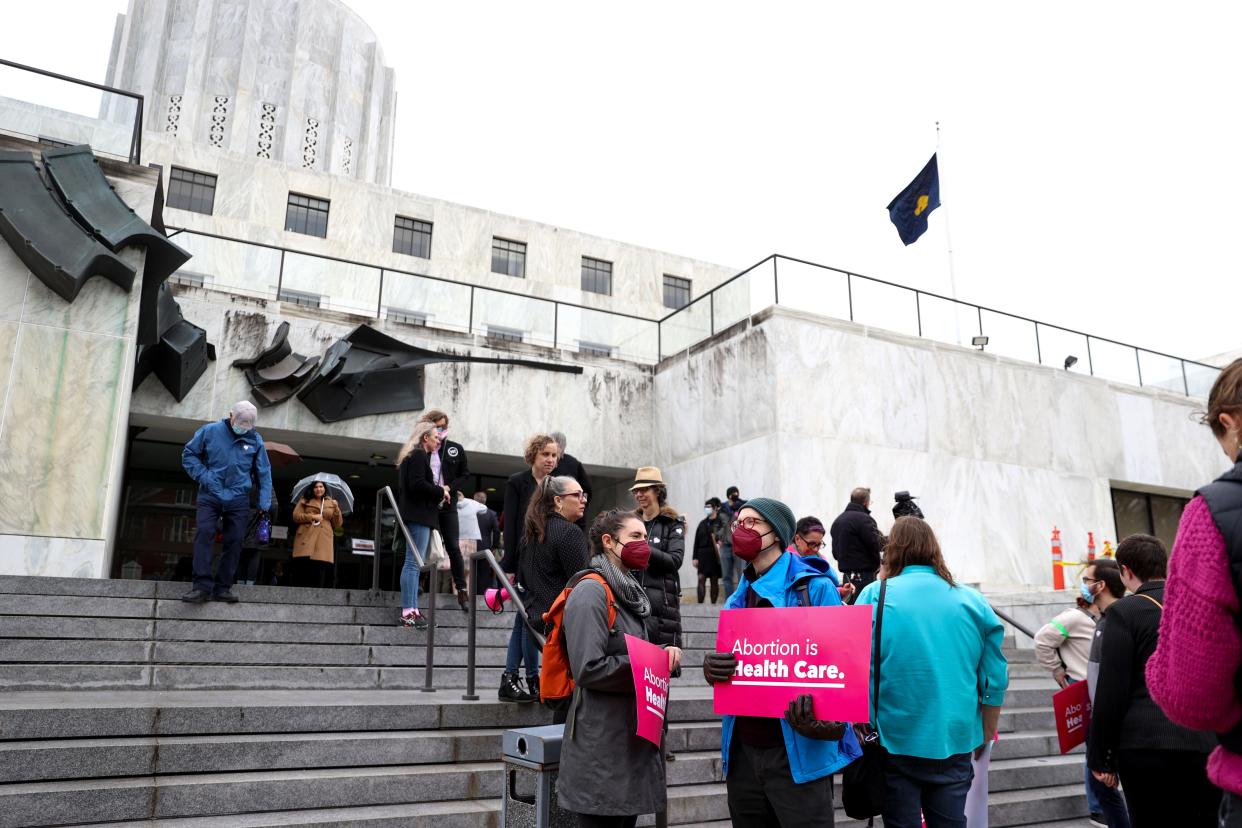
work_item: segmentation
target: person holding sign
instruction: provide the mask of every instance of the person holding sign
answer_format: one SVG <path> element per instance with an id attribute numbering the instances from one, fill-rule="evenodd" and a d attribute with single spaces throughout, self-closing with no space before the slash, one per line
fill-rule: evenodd
<path id="1" fill-rule="evenodd" d="M 597 515 L 590 529 L 591 561 L 584 574 L 601 576 L 608 587 L 593 578 L 575 578 L 564 607 L 563 630 L 570 671 L 575 685 L 565 726 L 557 791 L 560 806 L 576 813 L 582 828 L 628 828 L 635 825 L 638 815 L 665 811 L 666 803 L 665 763 L 659 746 L 638 735 L 637 699 L 626 636 L 647 640 L 645 620 L 651 613 L 651 603 L 638 578 L 648 564 L 651 553 L 644 524 L 634 512 L 615 509 Z M 666 648 L 670 673 L 680 667 L 681 649 L 671 646 Z M 616 616 L 610 627 L 610 605 Z"/>
<path id="2" fill-rule="evenodd" d="M 783 718 L 723 715 L 722 727 L 722 755 L 731 820 L 735 828 L 833 826 L 833 774 L 862 754 L 852 729 L 843 722 L 818 720 L 810 694 L 801 696 L 790 703 Z M 733 553 L 747 565 L 736 590 L 726 602 L 725 609 L 841 606 L 842 602 L 823 558 L 803 558 L 787 550 L 795 534 L 795 518 L 786 504 L 769 498 L 752 498 L 739 511 L 732 526 Z M 710 684 L 730 682 L 739 663 L 733 652 L 706 653 L 702 670 Z"/>
<path id="3" fill-rule="evenodd" d="M 966 828 L 965 811 L 973 777 L 972 754 L 981 758 L 997 731 L 1001 706 L 1008 686 L 1008 665 L 1001 649 L 1005 628 L 979 591 L 955 582 L 944 560 L 934 532 L 924 520 L 909 516 L 896 520 L 889 538 L 879 580 L 865 587 L 857 599 L 857 605 L 878 605 L 879 633 L 873 646 L 879 649 L 878 674 L 871 677 L 878 701 L 871 715 L 882 746 L 888 751 L 883 821 L 885 828 L 917 828 L 925 822 L 926 828 Z"/>

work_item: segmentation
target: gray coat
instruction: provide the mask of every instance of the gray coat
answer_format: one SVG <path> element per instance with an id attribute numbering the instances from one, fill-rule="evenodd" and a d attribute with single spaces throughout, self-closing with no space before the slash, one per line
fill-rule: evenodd
<path id="1" fill-rule="evenodd" d="M 618 602 L 615 631 L 609 632 L 605 591 L 601 585 L 587 579 L 573 588 L 565 607 L 564 626 L 570 668 L 576 684 L 563 742 L 557 792 L 560 806 L 576 813 L 621 816 L 655 813 L 666 807 L 665 762 L 658 747 L 637 736 L 636 697 L 624 635 L 646 638 L 642 619 Z"/>

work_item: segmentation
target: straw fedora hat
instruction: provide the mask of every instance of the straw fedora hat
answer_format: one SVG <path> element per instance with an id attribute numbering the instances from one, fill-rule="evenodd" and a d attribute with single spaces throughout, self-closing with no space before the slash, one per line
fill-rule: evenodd
<path id="1" fill-rule="evenodd" d="M 634 484 L 630 487 L 630 491 L 651 486 L 667 486 L 664 482 L 659 468 L 650 466 L 648 467 L 641 467 L 637 470 Z"/>

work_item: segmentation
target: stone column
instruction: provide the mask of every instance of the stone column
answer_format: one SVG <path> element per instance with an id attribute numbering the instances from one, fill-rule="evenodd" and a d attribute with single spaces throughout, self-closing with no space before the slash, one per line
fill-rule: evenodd
<path id="1" fill-rule="evenodd" d="M 139 274 L 129 293 L 104 278 L 91 278 L 72 304 L 58 297 L 26 268 L 5 242 L 0 241 L 0 574 L 106 577 L 121 494 L 144 248 L 127 248 L 118 255 Z M 141 216 L 150 216 L 157 178 L 154 170 L 105 161 L 105 171 L 120 197 Z"/>

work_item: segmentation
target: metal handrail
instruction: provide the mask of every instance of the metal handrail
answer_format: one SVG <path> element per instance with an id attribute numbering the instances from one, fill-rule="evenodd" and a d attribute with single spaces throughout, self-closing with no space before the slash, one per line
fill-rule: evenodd
<path id="1" fill-rule="evenodd" d="M 375 522 L 375 544 L 372 583 L 372 591 L 379 592 L 379 572 L 381 560 L 382 540 L 382 520 L 385 498 L 393 511 L 396 524 L 403 536 L 408 550 L 412 550 L 420 569 L 426 568 L 426 562 L 422 552 L 414 542 L 401 516 L 396 499 L 390 486 L 384 486 L 376 493 Z M 425 677 L 424 686 L 420 689 L 424 692 L 434 692 L 434 660 L 436 621 L 436 598 L 438 591 L 438 567 L 432 567 L 429 572 L 428 607 L 427 620 L 428 624 L 425 657 Z"/>
<path id="2" fill-rule="evenodd" d="M 1031 639 L 1035 639 L 1035 633 L 1006 613 L 995 606 L 990 604 L 991 608 L 997 616 Z"/>
<path id="3" fill-rule="evenodd" d="M 144 98 L 142 94 L 70 76 L 1 58 L 0 65 L 6 66 L 59 80 L 134 99 L 136 103 L 135 121 L 130 143 L 129 158 L 130 163 L 137 165 L 141 164 L 141 143 L 142 123 L 144 116 Z"/>
<path id="4" fill-rule="evenodd" d="M 467 668 L 467 691 L 462 695 L 463 700 L 474 701 L 480 699 L 475 690 L 476 661 L 477 597 L 477 581 L 474 570 L 474 563 L 479 560 L 486 560 L 502 585 L 506 585 L 509 589 L 510 598 L 528 631 L 535 639 L 541 651 L 546 643 L 546 636 L 532 625 L 528 612 L 516 589 L 500 566 L 491 549 L 478 550 L 470 556 L 468 641 Z"/>

